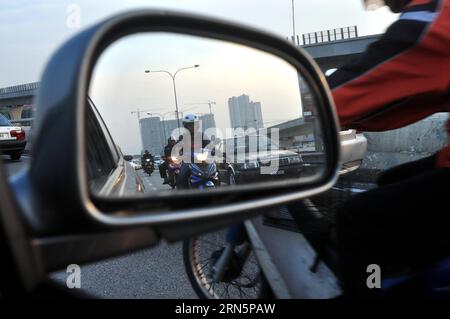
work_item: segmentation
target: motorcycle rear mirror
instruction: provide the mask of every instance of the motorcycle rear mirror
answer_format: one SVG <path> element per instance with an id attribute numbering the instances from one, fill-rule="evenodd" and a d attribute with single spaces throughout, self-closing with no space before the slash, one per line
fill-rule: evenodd
<path id="1" fill-rule="evenodd" d="M 67 176 L 51 178 L 52 189 L 67 190 L 82 207 L 85 214 L 103 226 L 157 225 L 162 236 L 173 239 L 253 216 L 268 207 L 308 197 L 326 190 L 333 184 L 337 176 L 339 157 L 338 128 L 332 100 L 325 78 L 313 60 L 301 49 L 276 36 L 226 22 L 177 13 L 144 10 L 115 16 L 82 32 L 67 43 L 53 56 L 43 76 L 37 101 L 40 114 L 37 129 L 40 141 L 50 140 L 65 130 L 67 152 L 47 150 L 55 146 L 37 142 L 45 150 L 57 155 L 51 157 L 51 161 L 66 167 Z M 153 160 L 151 176 L 131 159 L 142 158 L 143 150 L 149 150 Z M 160 177 L 168 171 L 178 176 L 174 189 Z M 169 154 L 163 149 L 171 135 L 177 142 Z M 54 109 L 73 122 L 53 121 Z M 180 166 L 170 167 L 169 157 L 181 157 Z M 41 158 L 37 157 L 34 164 L 35 179 L 41 178 L 38 169 Z M 185 129 L 193 117 L 194 131 Z M 66 65 L 66 72 L 58 72 L 60 63 Z M 193 156 L 200 151 L 207 152 L 208 156 Z M 42 159 L 42 165 L 49 165 L 48 158 Z M 121 149 L 129 155 L 121 156 Z M 198 220 L 209 221 L 199 225 Z"/>

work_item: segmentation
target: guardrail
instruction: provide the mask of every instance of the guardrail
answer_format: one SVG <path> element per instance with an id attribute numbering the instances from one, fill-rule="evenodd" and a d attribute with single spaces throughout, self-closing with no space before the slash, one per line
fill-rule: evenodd
<path id="1" fill-rule="evenodd" d="M 29 83 L 20 85 L 7 87 L 3 88 L 0 88 L 0 95 L 4 94 L 17 93 L 25 91 L 36 90 L 37 90 L 39 86 L 39 82 L 32 82 L 34 83 Z"/>
<path id="2" fill-rule="evenodd" d="M 302 43 L 300 43 L 300 38 L 298 35 L 295 37 L 291 36 L 291 40 L 294 44 L 299 45 L 310 45 L 337 41 L 355 38 L 359 37 L 358 36 L 358 30 L 357 26 L 349 26 L 347 27 L 337 28 L 333 29 L 315 32 L 305 33 L 307 34 L 302 34 Z"/>

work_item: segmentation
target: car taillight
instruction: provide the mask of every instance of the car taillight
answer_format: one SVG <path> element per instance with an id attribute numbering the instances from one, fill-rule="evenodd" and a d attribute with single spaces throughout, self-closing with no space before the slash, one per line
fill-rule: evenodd
<path id="1" fill-rule="evenodd" d="M 25 139 L 25 131 L 21 129 L 19 130 L 12 130 L 10 131 L 10 135 L 11 137 L 15 137 L 18 141 L 21 141 Z"/>

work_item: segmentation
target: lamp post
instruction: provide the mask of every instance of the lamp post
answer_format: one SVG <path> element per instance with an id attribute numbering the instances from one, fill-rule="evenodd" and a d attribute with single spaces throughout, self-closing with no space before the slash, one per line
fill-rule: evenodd
<path id="1" fill-rule="evenodd" d="M 294 0 L 292 0 L 292 15 L 293 31 L 293 41 L 295 45 L 296 42 L 296 37 L 295 20 L 295 13 Z"/>
<path id="2" fill-rule="evenodd" d="M 172 78 L 173 86 L 175 103 L 177 123 L 178 129 L 180 129 L 179 113 L 178 106 L 178 102 L 176 86 L 176 77 L 177 75 L 180 71 L 195 68 L 197 68 L 201 65 L 196 64 L 196 65 L 188 67 L 184 67 L 179 69 L 173 74 L 171 72 L 164 70 L 154 70 L 156 71 L 149 70 L 145 70 L 145 73 L 149 74 L 150 73 L 165 73 L 169 75 Z"/>

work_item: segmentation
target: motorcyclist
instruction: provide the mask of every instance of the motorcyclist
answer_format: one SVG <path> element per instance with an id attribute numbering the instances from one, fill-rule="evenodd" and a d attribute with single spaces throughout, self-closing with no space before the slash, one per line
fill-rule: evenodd
<path id="1" fill-rule="evenodd" d="M 141 158 L 141 164 L 143 169 L 145 169 L 147 167 L 151 168 L 153 171 L 154 159 L 154 158 L 152 154 L 147 150 L 145 150 L 144 153 Z M 150 161 L 147 161 L 147 159 L 150 159 Z"/>
<path id="2" fill-rule="evenodd" d="M 371 44 L 359 59 L 339 69 L 328 78 L 342 127 L 368 131 L 384 131 L 403 127 L 438 112 L 450 112 L 450 0 L 385 0 L 385 4 L 394 12 L 401 13 L 398 20 L 392 24 L 379 40 Z M 415 265 L 426 260 L 440 258 L 442 254 L 450 255 L 450 249 L 442 243 L 449 240 L 450 217 L 448 199 L 450 195 L 450 144 L 435 155 L 415 162 L 405 164 L 384 172 L 378 180 L 378 188 L 353 196 L 338 208 L 335 237 L 340 254 L 342 275 L 345 291 L 353 296 L 362 296 L 373 291 L 366 286 L 368 264 L 378 264 L 385 276 L 394 266 Z M 450 132 L 450 120 L 446 128 Z M 368 4 L 373 1 L 364 1 Z"/>
<path id="3" fill-rule="evenodd" d="M 163 184 L 167 184 L 169 183 L 168 176 L 168 166 L 172 160 L 171 156 L 172 154 L 172 150 L 176 143 L 176 140 L 171 135 L 168 139 L 167 144 L 164 148 L 162 156 L 163 160 L 163 161 L 159 166 L 160 175 L 164 180 Z"/>
<path id="4" fill-rule="evenodd" d="M 214 157 L 214 150 L 211 146 L 211 140 L 202 132 L 202 124 L 200 118 L 194 114 L 188 114 L 183 117 L 182 121 L 185 132 L 180 138 L 179 144 L 181 144 L 181 151 L 179 152 L 182 157 L 183 162 L 180 168 L 180 172 L 177 178 L 177 188 L 181 189 L 185 189 L 189 187 L 188 181 L 190 172 L 188 163 L 195 163 L 194 154 L 201 151 L 202 148 L 210 149 L 210 154 Z"/>

